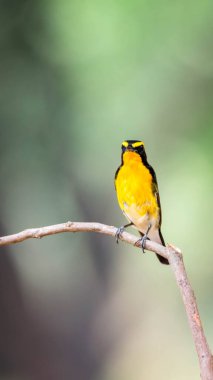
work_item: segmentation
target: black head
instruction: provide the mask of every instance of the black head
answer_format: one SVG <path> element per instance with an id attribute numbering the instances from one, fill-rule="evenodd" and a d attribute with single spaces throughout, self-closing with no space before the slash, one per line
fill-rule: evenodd
<path id="1" fill-rule="evenodd" d="M 142 141 L 138 140 L 124 140 L 122 144 L 122 153 L 124 153 L 126 151 L 132 151 L 137 153 L 141 156 L 143 156 L 145 154 L 144 143 Z"/>

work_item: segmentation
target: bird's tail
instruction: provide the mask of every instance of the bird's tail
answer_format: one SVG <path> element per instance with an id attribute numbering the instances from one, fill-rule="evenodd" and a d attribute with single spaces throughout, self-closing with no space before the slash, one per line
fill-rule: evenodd
<path id="1" fill-rule="evenodd" d="M 168 259 L 167 259 L 162 256 L 158 254 L 156 254 L 157 257 L 162 264 L 169 265 L 169 263 Z"/>
<path id="2" fill-rule="evenodd" d="M 158 243 L 164 245 L 162 246 L 166 246 L 161 232 L 160 228 L 155 230 L 155 233 L 150 236 L 150 240 L 152 240 Z M 162 264 L 169 265 L 169 263 L 168 259 L 167 259 L 160 255 L 156 253 L 156 255 L 158 259 Z M 139 231 L 139 233 L 142 235 L 140 236 L 144 236 L 144 234 L 143 233 Z M 147 239 L 149 239 L 148 237 Z"/>
<path id="3" fill-rule="evenodd" d="M 162 264 L 169 265 L 169 263 L 168 259 L 167 259 L 162 256 L 158 254 L 157 255 L 156 253 L 157 257 Z M 165 246 L 166 246 L 160 229 L 159 227 L 159 234 L 161 241 L 162 245 Z"/>

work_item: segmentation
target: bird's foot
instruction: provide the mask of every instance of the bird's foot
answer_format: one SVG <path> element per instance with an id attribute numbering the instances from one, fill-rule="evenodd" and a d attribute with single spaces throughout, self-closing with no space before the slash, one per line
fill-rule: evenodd
<path id="1" fill-rule="evenodd" d="M 150 230 L 151 226 L 151 225 L 150 223 L 146 232 L 140 240 L 139 240 L 141 243 L 142 252 L 145 253 L 145 244 L 147 239 L 150 240 L 148 237 L 148 234 Z"/>
<path id="2" fill-rule="evenodd" d="M 131 222 L 127 224 L 118 228 L 115 234 L 117 245 L 118 243 L 122 233 L 124 232 L 124 229 L 128 227 L 133 225 L 133 223 Z"/>
<path id="3" fill-rule="evenodd" d="M 116 241 L 117 245 L 119 242 L 119 238 L 120 240 L 121 235 L 123 232 L 125 227 L 123 226 L 122 226 L 118 228 L 115 234 Z"/>
<path id="4" fill-rule="evenodd" d="M 145 246 L 146 240 L 150 240 L 147 235 L 146 233 L 142 238 L 141 238 L 135 243 L 141 243 L 141 248 L 143 253 L 145 253 Z"/>
<path id="5" fill-rule="evenodd" d="M 140 239 L 141 243 L 142 252 L 145 253 L 145 245 L 146 241 L 148 238 L 147 234 L 146 234 Z"/>

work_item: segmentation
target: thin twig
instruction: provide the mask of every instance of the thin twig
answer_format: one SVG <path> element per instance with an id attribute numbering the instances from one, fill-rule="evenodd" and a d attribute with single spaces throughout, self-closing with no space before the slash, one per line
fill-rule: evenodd
<path id="1" fill-rule="evenodd" d="M 194 293 L 189 282 L 187 274 L 184 265 L 181 251 L 177 248 L 171 245 L 164 247 L 150 240 L 146 240 L 145 247 L 148 250 L 158 254 L 169 260 L 172 269 L 183 300 L 191 331 L 194 342 L 199 359 L 201 380 L 213 380 L 213 358 L 206 339 L 203 329 Z M 0 238 L 0 246 L 2 246 L 19 243 L 31 238 L 35 238 L 39 239 L 46 236 L 67 232 L 95 232 L 113 236 L 115 236 L 117 231 L 117 227 L 96 223 L 72 222 L 68 221 L 68 222 L 60 224 L 36 228 L 30 228 L 16 234 L 5 236 Z M 133 235 L 126 232 L 123 232 L 120 237 L 121 240 L 134 246 L 141 248 L 141 243 L 139 239 Z"/>

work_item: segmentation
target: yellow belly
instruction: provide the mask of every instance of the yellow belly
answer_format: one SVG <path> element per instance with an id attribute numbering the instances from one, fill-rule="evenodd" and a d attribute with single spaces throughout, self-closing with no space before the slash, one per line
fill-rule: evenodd
<path id="1" fill-rule="evenodd" d="M 119 205 L 125 215 L 137 228 L 141 232 L 145 233 L 150 223 L 154 229 L 159 228 L 159 208 L 155 194 L 153 194 L 152 183 L 152 177 L 148 169 L 142 163 L 140 156 L 133 152 L 126 152 L 124 155 L 124 162 L 119 171 L 115 183 Z"/>

